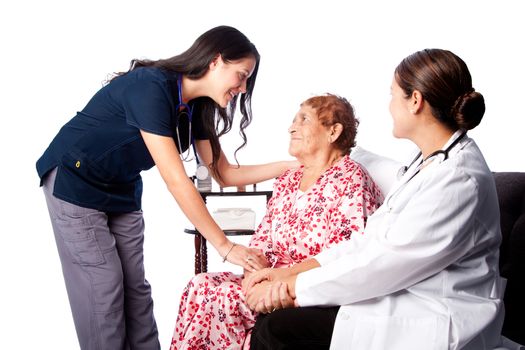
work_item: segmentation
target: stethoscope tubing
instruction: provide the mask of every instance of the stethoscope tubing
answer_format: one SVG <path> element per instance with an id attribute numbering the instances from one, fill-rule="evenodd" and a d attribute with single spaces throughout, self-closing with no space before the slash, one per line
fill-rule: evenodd
<path id="1" fill-rule="evenodd" d="M 400 189 L 410 181 L 419 173 L 421 165 L 433 158 L 441 154 L 443 155 L 443 162 L 449 158 L 449 153 L 466 135 L 466 131 L 463 131 L 446 149 L 442 150 L 438 150 L 433 152 L 429 155 L 423 159 L 421 161 L 417 168 L 404 183 L 397 188 L 387 199 L 385 203 L 389 212 L 392 208 L 389 204 L 390 200 L 398 193 Z M 411 162 L 409 166 L 403 166 L 398 173 L 398 180 L 400 180 L 415 163 L 419 159 L 421 158 L 422 154 L 420 151 L 416 156 Z"/>
<path id="2" fill-rule="evenodd" d="M 421 161 L 421 164 L 426 162 L 432 158 L 438 156 L 439 154 L 443 154 L 443 161 L 448 160 L 450 150 L 462 140 L 466 135 L 466 131 L 464 131 L 444 150 L 438 150 L 433 152 Z M 406 173 L 409 168 L 411 168 L 414 164 L 422 155 L 421 150 L 410 163 L 409 166 L 403 166 L 400 170 L 398 174 L 398 178 L 400 178 Z"/>
<path id="3" fill-rule="evenodd" d="M 175 113 L 178 114 L 181 109 L 186 109 L 187 111 L 189 126 L 189 143 L 191 144 L 197 164 L 201 164 L 197 154 L 196 150 L 194 137 L 192 133 L 193 105 L 191 108 L 188 104 L 183 102 L 182 97 L 182 74 L 178 74 L 177 78 L 178 96 L 179 102 L 175 108 Z M 183 161 L 189 161 L 187 162 L 194 160 L 190 156 L 191 151 L 189 145 L 188 148 L 187 155 L 183 155 L 182 151 L 182 147 L 180 139 L 179 126 L 179 117 L 176 120 L 176 128 L 178 147 Z"/>

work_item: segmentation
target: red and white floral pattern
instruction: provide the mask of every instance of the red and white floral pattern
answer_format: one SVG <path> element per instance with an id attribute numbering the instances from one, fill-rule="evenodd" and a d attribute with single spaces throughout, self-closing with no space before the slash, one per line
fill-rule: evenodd
<path id="1" fill-rule="evenodd" d="M 272 197 L 269 201 L 266 214 L 251 240 L 250 247 L 261 249 L 272 267 L 288 267 L 314 256 L 326 248 L 345 240 L 350 239 L 352 234 L 363 234 L 366 222 L 366 218 L 376 210 L 381 203 L 383 198 L 379 189 L 373 182 L 367 172 L 357 163 L 351 160 L 349 156 L 345 156 L 330 168 L 305 192 L 298 190 L 304 168 L 289 170 L 276 180 Z M 249 333 L 255 322 L 257 314 L 251 311 L 246 304 L 241 285 L 242 277 L 229 272 L 205 273 L 197 275 L 189 282 L 183 293 L 170 349 L 236 349 L 249 348 Z"/>

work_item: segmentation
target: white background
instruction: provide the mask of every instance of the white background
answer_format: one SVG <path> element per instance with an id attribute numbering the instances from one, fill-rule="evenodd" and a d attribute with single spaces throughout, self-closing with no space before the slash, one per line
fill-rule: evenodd
<path id="1" fill-rule="evenodd" d="M 2 124 L 1 148 L 2 220 L 0 317 L 2 321 L 0 349 L 78 349 L 50 223 L 34 164 L 60 127 L 84 106 L 110 72 L 127 70 L 131 58 L 166 58 L 184 51 L 204 31 L 217 25 L 226 24 L 237 27 L 255 43 L 262 56 L 253 103 L 254 121 L 248 130 L 249 144 L 239 155 L 240 162 L 245 164 L 287 159 L 287 129 L 300 102 L 314 94 L 330 92 L 347 97 L 354 105 L 361 121 L 357 143 L 370 150 L 405 162 L 409 160 L 412 149 L 410 143 L 391 137 L 392 122 L 388 112 L 389 91 L 393 70 L 402 58 L 420 49 L 435 47 L 450 49 L 466 61 L 471 71 L 475 88 L 485 95 L 487 110 L 481 125 L 469 134 L 477 140 L 493 171 L 525 171 L 523 92 L 525 54 L 523 40 L 525 29 L 520 1 L 447 0 L 441 1 L 216 1 L 133 1 L 89 0 L 4 1 L 0 12 L 1 62 L 0 109 Z M 162 182 L 155 168 L 144 174 L 145 188 L 143 203 L 146 221 L 145 259 L 148 279 L 152 285 L 161 344 L 166 349 L 170 341 L 181 291 L 193 272 L 193 238 L 182 232 L 187 223 Z M 233 131 L 222 143 L 229 157 L 240 141 Z M 215 252 L 211 252 L 210 270 L 230 269 L 231 265 L 220 265 Z M 272 188 L 267 182 L 262 188 Z"/>

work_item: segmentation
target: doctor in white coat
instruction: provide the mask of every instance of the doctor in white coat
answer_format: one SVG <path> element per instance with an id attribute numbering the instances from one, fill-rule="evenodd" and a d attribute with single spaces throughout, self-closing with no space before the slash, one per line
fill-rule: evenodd
<path id="1" fill-rule="evenodd" d="M 252 338 L 251 349 L 342 349 L 365 350 L 491 349 L 499 345 L 502 318 L 504 285 L 498 271 L 499 246 L 501 238 L 498 203 L 493 177 L 476 143 L 465 132 L 476 127 L 482 119 L 485 109 L 483 96 L 474 90 L 467 65 L 452 52 L 438 49 L 426 49 L 408 56 L 396 68 L 392 84 L 390 109 L 393 119 L 394 137 L 410 139 L 421 152 L 389 191 L 382 206 L 369 218 L 364 234 L 323 252 L 312 259 L 287 269 L 261 270 L 247 283 L 248 302 L 255 310 L 266 314 L 259 317 Z"/>

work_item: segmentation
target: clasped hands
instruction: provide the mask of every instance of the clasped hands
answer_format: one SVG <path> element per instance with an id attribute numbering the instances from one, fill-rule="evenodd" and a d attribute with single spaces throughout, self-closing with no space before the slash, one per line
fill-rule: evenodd
<path id="1" fill-rule="evenodd" d="M 295 285 L 296 275 L 288 268 L 265 268 L 245 275 L 242 284 L 244 292 L 246 296 L 246 302 L 251 310 L 261 313 L 269 313 L 278 309 L 297 307 L 295 299 Z"/>

